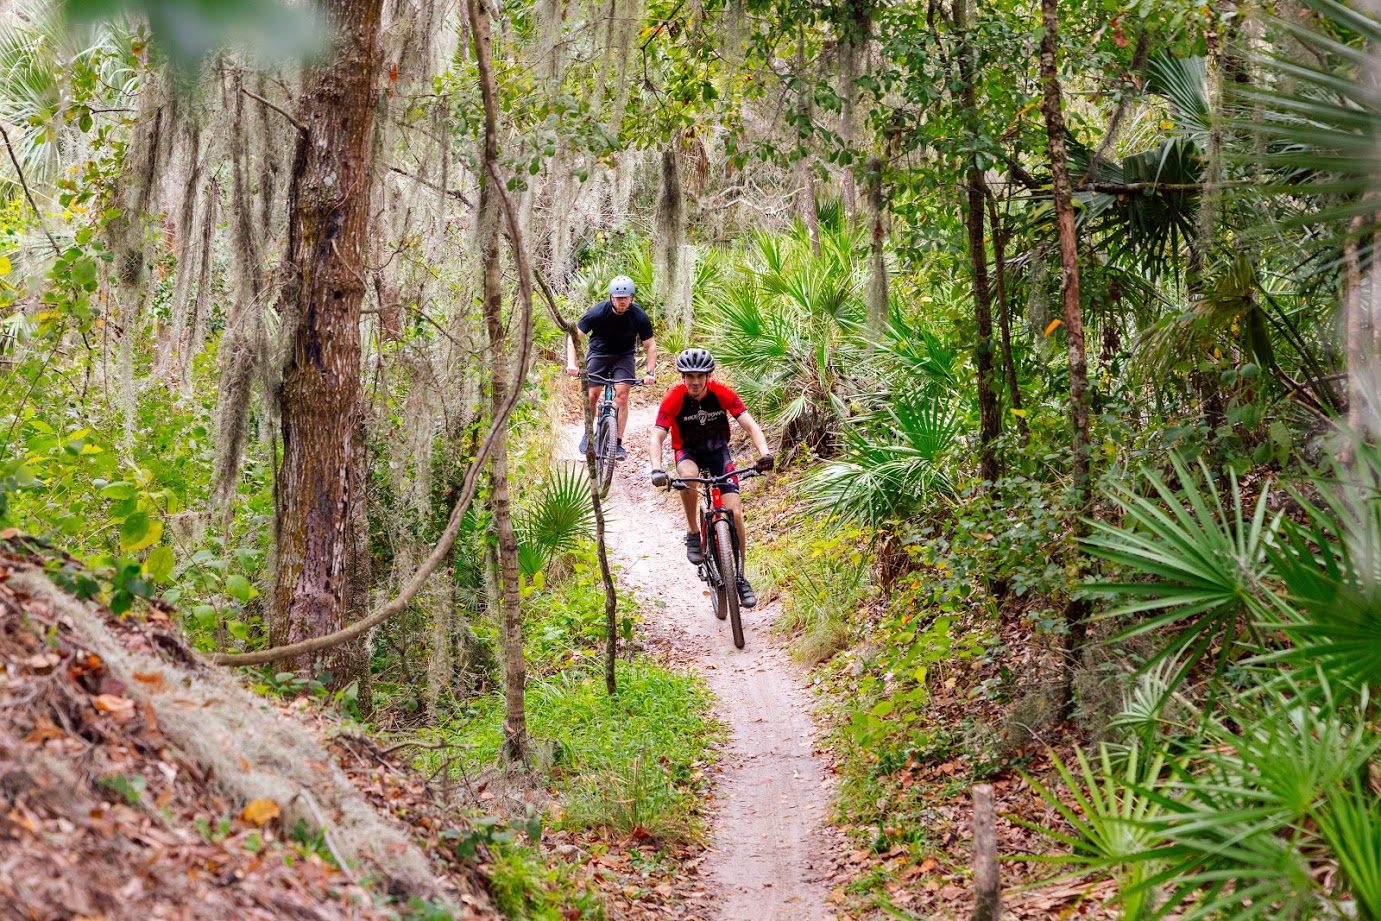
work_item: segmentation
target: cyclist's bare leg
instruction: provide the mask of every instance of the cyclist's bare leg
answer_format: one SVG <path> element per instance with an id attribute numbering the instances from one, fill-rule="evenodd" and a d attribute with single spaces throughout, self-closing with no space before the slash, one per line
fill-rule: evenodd
<path id="1" fill-rule="evenodd" d="M 687 484 L 686 488 L 680 491 L 689 532 L 698 533 L 699 529 L 698 492 L 699 484 Z M 700 477 L 699 467 L 693 460 L 685 459 L 678 463 L 676 467 L 677 475 L 681 477 Z"/>
<path id="2" fill-rule="evenodd" d="M 631 386 L 627 383 L 615 384 L 615 402 L 618 410 L 617 427 L 617 437 L 621 441 L 624 435 L 628 417 L 628 403 Z"/>
<path id="3" fill-rule="evenodd" d="M 588 393 L 592 423 L 597 425 L 598 419 L 597 410 L 599 401 L 602 395 L 603 386 L 591 386 Z"/>
<path id="4" fill-rule="evenodd" d="M 723 505 L 730 510 L 734 516 L 734 523 L 738 538 L 740 565 L 744 557 L 744 550 L 746 546 L 746 534 L 744 523 L 741 496 L 736 493 L 722 493 Z"/>

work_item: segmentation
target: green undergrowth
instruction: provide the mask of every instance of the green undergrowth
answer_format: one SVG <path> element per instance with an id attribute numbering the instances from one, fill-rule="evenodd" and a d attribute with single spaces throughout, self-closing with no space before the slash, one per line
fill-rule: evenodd
<path id="1" fill-rule="evenodd" d="M 617 695 L 606 693 L 604 667 L 605 618 L 603 588 L 592 552 L 584 546 L 565 560 L 557 575 L 525 599 L 525 634 L 528 648 L 527 721 L 540 767 L 557 799 L 556 823 L 574 831 L 603 829 L 674 844 L 698 840 L 702 832 L 701 807 L 708 783 L 704 773 L 723 730 L 710 714 L 711 696 L 702 682 L 642 656 L 621 657 L 617 664 Z M 463 755 L 461 762 L 471 776 L 498 763 L 502 742 L 503 696 L 498 691 L 451 706 L 428 735 L 436 742 L 452 743 Z M 619 601 L 620 642 L 625 650 L 639 617 L 634 597 L 625 594 Z M 435 770 L 450 754 L 441 749 L 423 766 Z"/>
<path id="2" fill-rule="evenodd" d="M 722 730 L 709 716 L 710 696 L 699 681 L 643 659 L 619 662 L 619 691 L 612 697 L 606 692 L 602 667 L 597 663 L 570 668 L 528 683 L 528 730 L 536 742 L 539 763 L 560 803 L 557 826 L 574 830 L 606 829 L 621 834 L 652 838 L 671 844 L 697 840 L 702 832 L 701 806 L 709 782 L 704 773 Z M 496 694 L 477 700 L 469 713 L 437 731 L 437 736 L 464 746 L 466 768 L 472 775 L 497 763 L 502 742 L 503 700 Z"/>
<path id="3" fill-rule="evenodd" d="M 859 621 L 856 613 L 872 596 L 874 589 L 871 574 L 872 554 L 863 531 L 853 526 L 831 524 L 796 501 L 794 482 L 761 497 L 750 512 L 753 541 L 747 560 L 747 572 L 764 597 L 779 593 L 783 609 L 776 628 L 789 637 L 789 649 L 796 660 L 811 666 L 826 660 L 851 643 Z"/>

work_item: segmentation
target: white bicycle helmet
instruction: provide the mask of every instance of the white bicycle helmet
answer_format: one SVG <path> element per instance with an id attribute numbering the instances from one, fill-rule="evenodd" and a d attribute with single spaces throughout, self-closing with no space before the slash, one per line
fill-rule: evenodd
<path id="1" fill-rule="evenodd" d="M 677 357 L 676 368 L 679 372 L 688 373 L 694 373 L 699 372 L 708 373 L 713 371 L 715 367 L 715 359 L 707 349 L 693 347 L 685 350 Z"/>
<path id="2" fill-rule="evenodd" d="M 632 279 L 627 276 L 621 275 L 612 280 L 609 287 L 609 297 L 633 296 L 635 292 L 635 285 Z"/>

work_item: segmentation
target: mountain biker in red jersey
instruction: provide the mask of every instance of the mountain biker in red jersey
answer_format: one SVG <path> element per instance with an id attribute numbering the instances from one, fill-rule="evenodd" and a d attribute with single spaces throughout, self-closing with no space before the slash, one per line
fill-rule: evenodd
<path id="1" fill-rule="evenodd" d="M 679 355 L 675 365 L 682 375 L 682 383 L 673 388 L 662 401 L 650 436 L 651 480 L 654 486 L 666 487 L 671 479 L 661 467 L 664 441 L 670 433 L 677 474 L 683 477 L 720 476 L 735 469 L 728 446 L 731 432 L 728 419 L 732 418 L 748 433 L 761 457 L 754 468 L 766 472 L 775 464 L 764 434 L 733 389 L 711 378 L 716 362 L 709 351 L 692 347 Z M 756 594 L 743 573 L 741 562 L 746 538 L 737 478 L 720 486 L 724 506 L 732 511 L 739 539 L 740 561 L 737 589 L 742 606 L 750 609 L 757 604 Z M 693 565 L 703 563 L 697 503 L 698 484 L 689 484 L 681 493 L 688 529 L 686 536 L 687 557 Z"/>

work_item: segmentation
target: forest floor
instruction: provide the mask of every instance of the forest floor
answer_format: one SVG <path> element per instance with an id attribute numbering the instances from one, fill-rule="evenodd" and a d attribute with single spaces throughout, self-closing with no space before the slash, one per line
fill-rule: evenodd
<path id="1" fill-rule="evenodd" d="M 52 581 L 88 579 L 87 571 L 10 532 L 0 532 L 0 919 L 343 919 L 396 918 L 400 910 L 448 903 L 452 918 L 499 918 L 475 861 L 457 859 L 444 844 L 446 829 L 467 829 L 467 817 L 439 803 L 421 776 L 389 758 L 372 741 L 302 700 L 289 703 L 261 698 L 245 690 L 237 675 L 206 664 L 186 645 L 164 606 L 121 617 L 90 602 L 80 602 Z"/>
<path id="2" fill-rule="evenodd" d="M 698 867 L 697 887 L 710 897 L 695 917 L 725 921 L 823 921 L 834 917 L 829 905 L 831 857 L 843 844 L 828 822 L 832 798 L 832 770 L 821 748 L 803 672 L 792 663 L 770 633 L 779 608 L 771 603 L 744 612 L 746 648 L 734 648 L 727 623 L 714 618 L 707 590 L 685 558 L 685 523 L 678 496 L 658 494 L 647 485 L 646 434 L 654 419 L 654 407 L 632 407 L 625 440 L 630 457 L 620 467 L 606 504 L 606 540 L 621 583 L 635 591 L 647 612 L 644 634 L 649 649 L 702 677 L 717 699 L 716 715 L 728 728 L 728 742 L 721 752 L 712 809 L 709 851 Z M 574 457 L 578 427 L 571 424 L 569 452 Z"/>

